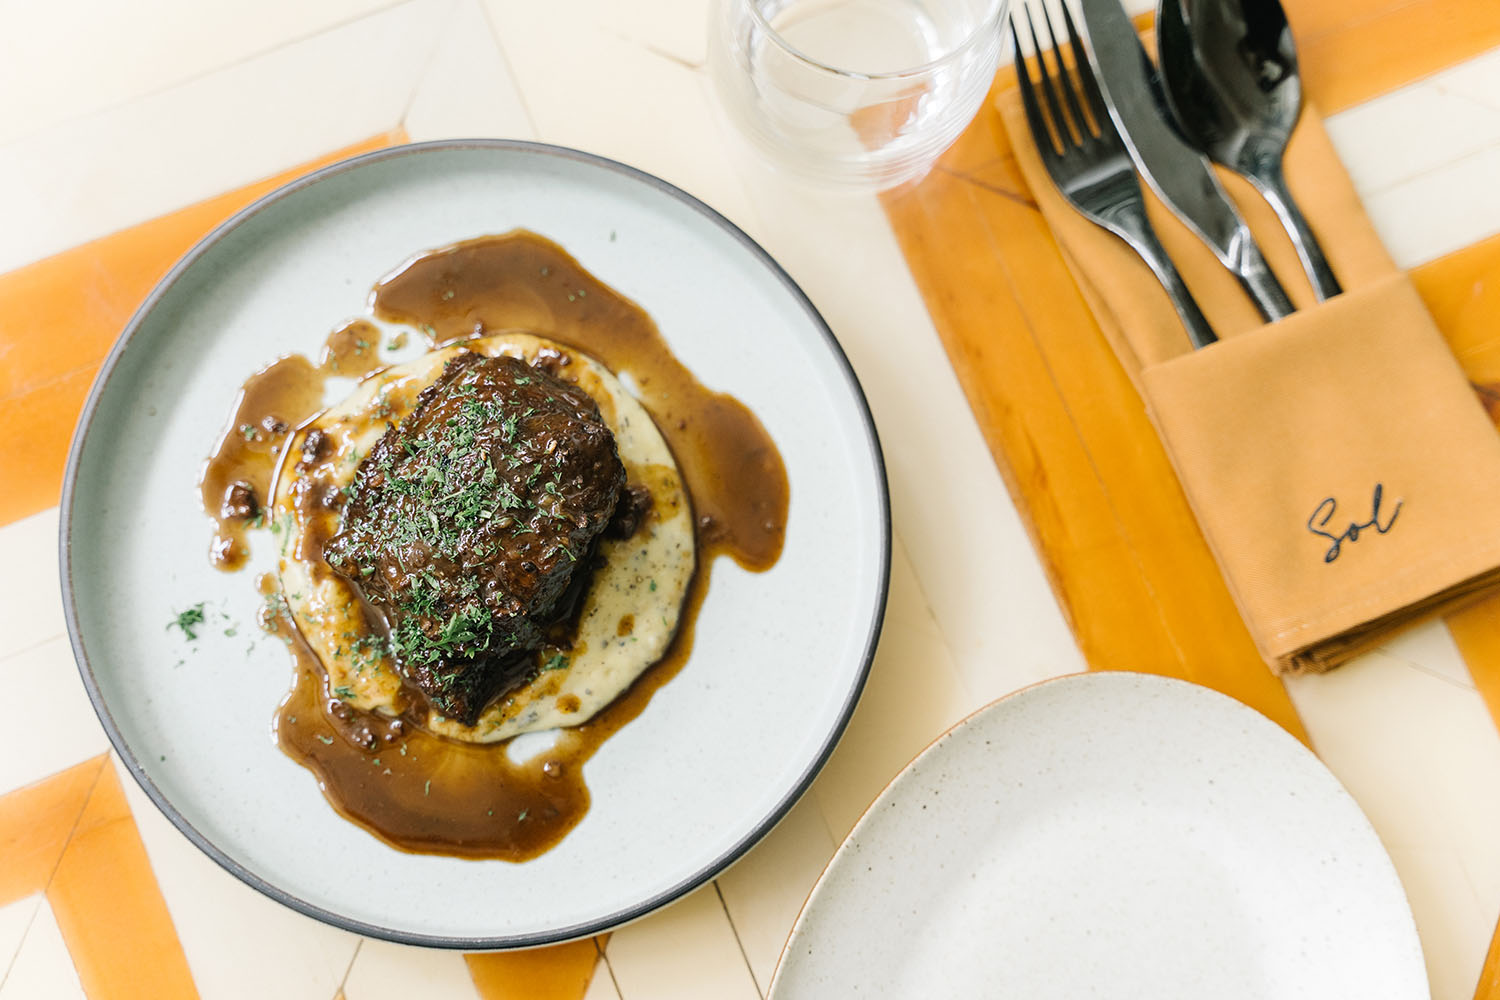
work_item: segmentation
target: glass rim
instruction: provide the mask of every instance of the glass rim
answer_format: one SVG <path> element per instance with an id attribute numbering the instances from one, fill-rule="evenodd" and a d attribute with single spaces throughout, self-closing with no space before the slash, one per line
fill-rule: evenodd
<path id="1" fill-rule="evenodd" d="M 986 0 L 986 8 L 978 22 L 958 44 L 938 57 L 910 67 L 886 72 L 870 73 L 841 68 L 810 56 L 792 44 L 767 20 L 757 0 L 743 0 L 754 20 L 780 49 L 793 58 L 810 67 L 845 78 L 864 80 L 897 80 L 921 75 L 955 59 L 991 33 L 998 39 L 1002 35 L 1000 21 L 1010 0 Z"/>

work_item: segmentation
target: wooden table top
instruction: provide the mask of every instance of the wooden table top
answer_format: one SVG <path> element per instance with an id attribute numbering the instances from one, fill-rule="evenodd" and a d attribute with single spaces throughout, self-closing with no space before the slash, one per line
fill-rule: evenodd
<path id="1" fill-rule="evenodd" d="M 783 179 L 737 148 L 703 68 L 708 0 L 526 4 L 509 0 L 265 0 L 207 5 L 165 0 L 127 6 L 69 0 L 7 13 L 0 134 L 0 464 L 0 671 L 15 706 L 0 751 L 0 997 L 398 997 L 561 998 L 762 997 L 806 893 L 862 811 L 911 757 L 962 716 L 1028 683 L 1089 668 L 1130 667 L 1183 675 L 1236 694 L 1304 737 L 1362 805 L 1390 852 L 1413 905 L 1435 998 L 1500 997 L 1500 959 L 1486 964 L 1500 909 L 1500 601 L 1421 626 L 1330 675 L 1279 682 L 1245 656 L 1233 616 L 1129 384 L 1107 352 L 1014 168 L 1003 132 L 987 109 L 922 184 L 884 197 L 829 198 Z M 677 904 L 603 937 L 525 953 L 468 956 L 368 940 L 305 918 L 245 887 L 199 852 L 151 805 L 111 751 L 79 681 L 63 623 L 56 571 L 57 496 L 72 426 L 100 361 L 155 280 L 210 227 L 285 180 L 354 152 L 405 141 L 479 135 L 534 139 L 596 151 L 662 176 L 715 206 L 776 255 L 825 315 L 864 385 L 886 450 L 894 518 L 893 574 L 885 630 L 865 695 L 838 750 L 802 802 L 734 868 Z M 1415 282 L 1480 394 L 1500 417 L 1500 44 L 1500 7 L 1489 0 L 1287 0 L 1308 88 L 1387 248 Z M 1185 565 L 1205 587 L 1192 595 L 1165 582 Z M 988 515 L 960 538 L 943 526 L 978 509 Z"/>

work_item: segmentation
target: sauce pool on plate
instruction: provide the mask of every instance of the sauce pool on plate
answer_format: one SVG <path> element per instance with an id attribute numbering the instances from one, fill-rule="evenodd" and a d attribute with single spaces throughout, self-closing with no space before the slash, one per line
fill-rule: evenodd
<path id="1" fill-rule="evenodd" d="M 522 331 L 559 342 L 595 358 L 617 375 L 625 374 L 671 448 L 693 504 L 698 559 L 676 632 L 664 655 L 614 701 L 583 724 L 559 729 L 550 748 L 520 763 L 510 758 L 509 743 L 467 744 L 422 730 L 415 716 L 359 711 L 329 690 L 324 667 L 294 623 L 270 573 L 259 583 L 267 601 L 262 623 L 286 642 L 296 662 L 294 687 L 276 715 L 275 732 L 281 748 L 316 775 L 326 796 L 341 814 L 401 850 L 523 862 L 558 843 L 589 809 L 583 765 L 609 736 L 642 712 L 656 690 L 682 669 L 692 649 L 696 612 L 707 593 L 711 564 L 722 553 L 754 572 L 774 566 L 783 544 L 790 493 L 785 469 L 776 447 L 757 418 L 738 399 L 707 389 L 676 359 L 647 313 L 596 279 L 558 245 L 533 233 L 518 231 L 466 241 L 416 256 L 375 286 L 370 303 L 375 318 L 412 327 L 431 350 L 507 331 Z M 359 318 L 330 333 L 318 365 L 296 355 L 281 359 L 246 380 L 232 420 L 200 480 L 204 508 L 216 525 L 209 560 L 220 569 L 239 569 L 248 557 L 247 529 L 266 526 L 279 454 L 301 424 L 322 409 L 325 383 L 330 376 L 363 376 L 380 369 L 380 328 Z M 366 616 L 372 629 L 383 627 L 372 608 Z"/>

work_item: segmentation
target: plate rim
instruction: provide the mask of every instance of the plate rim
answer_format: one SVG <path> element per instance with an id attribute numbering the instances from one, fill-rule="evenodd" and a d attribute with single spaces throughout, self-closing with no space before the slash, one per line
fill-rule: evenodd
<path id="1" fill-rule="evenodd" d="M 804 795 L 839 743 L 865 688 L 884 623 L 891 568 L 892 528 L 889 481 L 878 432 L 866 394 L 842 346 L 817 307 L 775 258 L 736 224 L 698 198 L 662 178 L 608 157 L 564 146 L 527 140 L 495 138 L 458 138 L 406 143 L 353 156 L 310 172 L 263 195 L 215 226 L 176 262 L 139 305 L 114 342 L 90 388 L 70 441 L 59 503 L 58 552 L 63 609 L 71 650 L 92 706 L 115 752 L 152 803 L 194 846 L 243 883 L 291 909 L 335 927 L 361 935 L 416 946 L 473 951 L 525 949 L 575 940 L 612 930 L 666 906 L 720 875 L 767 835 Z M 107 384 L 129 345 L 152 312 L 190 267 L 245 222 L 289 196 L 338 175 L 389 159 L 460 150 L 485 150 L 567 160 L 612 173 L 663 194 L 694 211 L 741 246 L 774 277 L 813 323 L 844 379 L 860 419 L 878 487 L 875 493 L 879 538 L 877 595 L 854 683 L 817 753 L 772 809 L 745 834 L 700 869 L 643 900 L 609 914 L 546 931 L 499 935 L 425 934 L 355 919 L 307 901 L 253 872 L 227 854 L 183 816 L 149 776 L 118 726 L 97 684 L 79 624 L 72 570 L 72 521 L 76 487 L 84 449 Z"/>
<path id="2" fill-rule="evenodd" d="M 1089 679 L 1122 678 L 1144 679 L 1150 682 L 1165 681 L 1169 685 L 1200 689 L 1218 697 L 1272 725 L 1294 742 L 1313 763 L 1327 771 L 1339 791 L 1353 806 L 1387 861 L 1390 875 L 1406 907 L 1405 912 L 1418 962 L 1423 964 L 1425 984 L 1425 953 L 1411 908 L 1410 897 L 1383 839 L 1358 801 L 1339 777 L 1309 746 L 1266 715 L 1238 698 L 1212 687 L 1169 675 L 1140 670 L 1084 669 L 1034 681 L 998 697 L 963 716 L 917 751 L 886 783 L 861 813 L 834 851 L 805 896 L 781 949 L 766 990 L 766 1000 L 784 1000 L 778 990 L 787 956 L 813 902 L 833 866 L 851 850 L 850 845 L 855 835 L 870 817 L 879 812 L 877 808 L 896 784 L 910 773 L 914 766 L 957 732 L 992 710 L 1041 688 Z M 1431 997 L 1430 986 L 1424 997 Z"/>

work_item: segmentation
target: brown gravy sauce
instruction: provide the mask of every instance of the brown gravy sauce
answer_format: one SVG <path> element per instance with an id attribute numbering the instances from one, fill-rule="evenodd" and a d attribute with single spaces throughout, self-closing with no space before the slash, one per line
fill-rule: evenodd
<path id="1" fill-rule="evenodd" d="M 380 329 L 366 319 L 356 319 L 334 330 L 326 340 L 317 367 L 300 354 L 283 357 L 250 377 L 242 386 L 231 422 L 205 467 L 199 483 L 204 511 L 214 520 L 216 529 L 210 548 L 210 563 L 223 571 L 242 569 L 249 555 L 246 529 L 265 526 L 263 510 L 270 502 L 270 487 L 282 446 L 297 426 L 321 409 L 326 379 L 333 375 L 362 377 L 384 366 L 378 355 Z"/>
<path id="2" fill-rule="evenodd" d="M 549 850 L 580 821 L 590 805 L 582 767 L 606 739 L 642 712 L 654 694 L 686 664 L 714 558 L 723 553 L 753 571 L 774 565 L 784 540 L 790 490 L 780 455 L 758 419 L 733 397 L 707 390 L 675 359 L 648 314 L 598 281 L 556 244 L 527 231 L 471 240 L 416 257 L 375 287 L 371 304 L 377 317 L 423 329 L 429 348 L 519 328 L 593 354 L 617 374 L 628 371 L 677 459 L 695 508 L 698 568 L 686 597 L 680 627 L 665 655 L 616 700 L 582 725 L 560 731 L 553 747 L 520 764 L 509 759 L 508 744 L 474 745 L 438 738 L 410 721 L 355 710 L 329 692 L 323 668 L 286 613 L 271 573 L 259 581 L 268 602 L 261 624 L 286 642 L 296 661 L 295 685 L 276 715 L 275 733 L 283 750 L 316 774 L 326 797 L 340 813 L 400 850 L 522 862 Z M 278 449 L 295 427 L 318 410 L 328 375 L 362 375 L 379 369 L 377 328 L 357 320 L 331 333 L 317 367 L 298 355 L 282 359 L 245 382 L 231 427 L 202 475 L 204 507 L 218 526 L 211 558 L 220 569 L 239 568 L 247 555 L 243 531 L 258 522 L 225 509 L 229 488 L 245 483 L 260 502 L 268 503 Z M 241 425 L 267 428 L 264 436 L 240 433 Z"/>
<path id="3" fill-rule="evenodd" d="M 674 357 L 655 324 L 642 309 L 597 280 L 559 246 L 534 234 L 520 231 L 470 240 L 416 257 L 375 287 L 372 304 L 377 317 L 422 328 L 432 347 L 511 329 L 525 330 L 574 346 L 597 358 L 614 373 L 628 372 L 682 469 L 698 517 L 698 543 L 728 555 L 748 569 L 765 570 L 779 558 L 784 534 L 789 489 L 781 457 L 758 419 L 734 397 L 708 390 Z"/>

